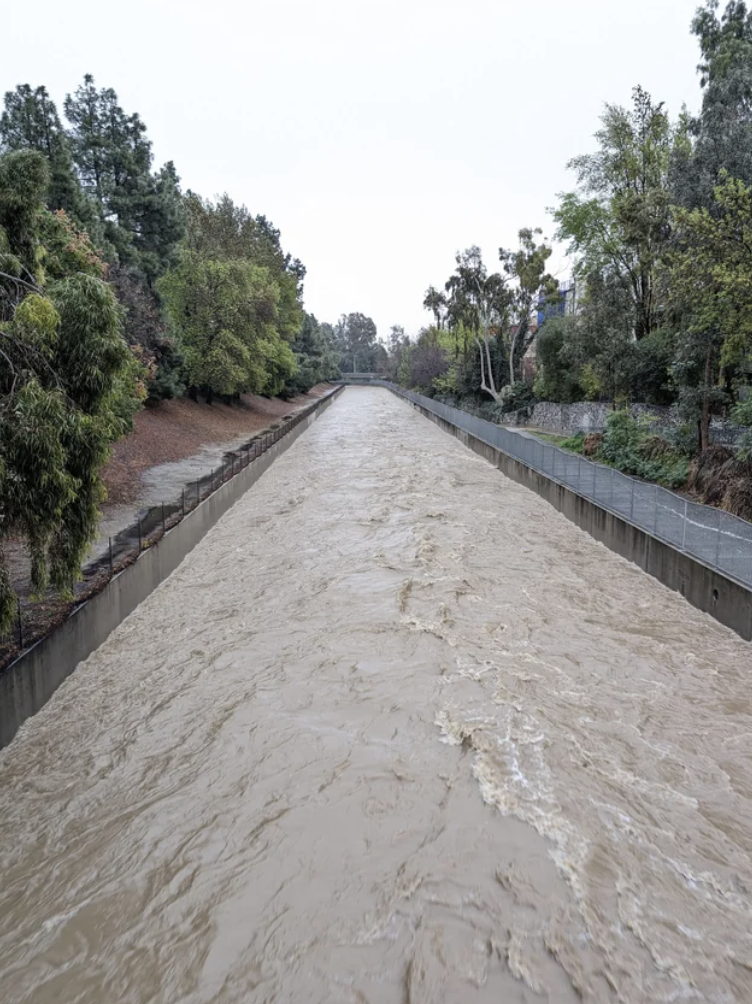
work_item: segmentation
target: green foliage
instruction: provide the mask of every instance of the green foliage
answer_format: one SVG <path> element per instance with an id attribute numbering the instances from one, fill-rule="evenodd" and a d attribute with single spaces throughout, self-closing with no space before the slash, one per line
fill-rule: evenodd
<path id="1" fill-rule="evenodd" d="M 447 305 L 447 299 L 444 293 L 443 293 L 431 285 L 426 291 L 423 302 L 423 307 L 434 315 L 436 328 L 442 328 L 446 313 Z"/>
<path id="2" fill-rule="evenodd" d="M 128 428 L 132 413 L 140 405 L 139 367 L 121 335 L 121 311 L 110 287 L 98 276 L 102 266 L 92 247 L 64 215 L 50 213 L 41 205 L 49 168 L 43 155 L 33 150 L 13 151 L 0 158 L 0 242 L 7 260 L 15 260 L 22 268 L 23 280 L 0 276 L 0 545 L 12 533 L 26 539 L 32 560 L 32 586 L 39 591 L 51 580 L 57 589 L 69 590 L 95 531 L 103 492 L 98 472 L 108 455 L 111 442 Z M 0 631 L 8 628 L 15 601 L 6 571 L 0 570 Z"/>
<path id="3" fill-rule="evenodd" d="M 676 333 L 670 328 L 659 328 L 654 330 L 634 346 L 630 384 L 630 396 L 633 401 L 654 405 L 665 406 L 671 405 L 675 399 L 675 390 L 672 378 L 672 368 L 676 353 Z"/>
<path id="4" fill-rule="evenodd" d="M 535 337 L 535 331 L 530 324 L 534 311 L 540 304 L 551 303 L 558 299 L 558 285 L 552 276 L 546 272 L 547 263 L 552 253 L 551 247 L 543 240 L 536 242 L 543 232 L 539 229 L 522 228 L 519 232 L 519 247 L 514 250 L 499 249 L 499 255 L 506 281 L 507 298 L 506 311 L 500 318 L 500 332 L 506 344 L 509 363 L 509 383 L 513 384 L 521 380 L 522 358 Z"/>
<path id="5" fill-rule="evenodd" d="M 738 403 L 732 411 L 731 416 L 732 421 L 746 428 L 738 445 L 738 452 L 741 458 L 745 460 L 752 460 L 752 397 L 748 397 L 743 401 Z"/>
<path id="6" fill-rule="evenodd" d="M 743 182 L 722 175 L 711 211 L 704 207 L 691 210 L 678 208 L 675 213 L 677 246 L 671 260 L 671 294 L 681 319 L 674 375 L 679 391 L 679 403 L 686 420 L 699 422 L 700 449 L 708 448 L 710 417 L 729 403 L 729 393 L 721 384 L 721 370 L 741 363 L 752 345 L 752 191 Z"/>
<path id="7" fill-rule="evenodd" d="M 5 109 L 0 117 L 0 144 L 7 150 L 36 150 L 45 156 L 49 171 L 49 184 L 45 199 L 50 210 L 61 210 L 76 223 L 92 232 L 96 229 L 96 212 L 82 192 L 73 163 L 69 138 L 64 130 L 54 103 L 43 86 L 32 89 L 27 83 L 5 94 Z M 98 231 L 95 236 L 102 236 Z"/>
<path id="8" fill-rule="evenodd" d="M 292 344 L 296 365 L 296 371 L 286 379 L 282 393 L 283 397 L 289 398 L 306 393 L 318 383 L 335 379 L 339 376 L 338 359 L 339 355 L 331 325 L 319 323 L 313 315 L 306 313 L 300 331 Z"/>
<path id="9" fill-rule="evenodd" d="M 114 249 L 120 264 L 139 267 L 150 280 L 163 273 L 173 259 L 176 245 L 184 232 L 185 224 L 177 174 L 171 161 L 155 174 L 151 173 L 152 159 L 151 144 L 146 135 L 146 127 L 137 114 L 126 114 L 119 104 L 117 95 L 111 87 L 97 90 L 93 77 L 87 74 L 82 85 L 65 99 L 65 114 L 71 125 L 70 141 L 73 159 L 85 194 L 95 202 L 104 225 L 104 236 Z"/>
<path id="10" fill-rule="evenodd" d="M 669 168 L 674 139 L 668 116 L 661 104 L 655 104 L 648 93 L 638 86 L 634 91 L 632 111 L 607 103 L 602 119 L 602 127 L 596 134 L 599 151 L 578 157 L 569 164 L 577 172 L 578 191 L 562 194 L 560 204 L 553 214 L 558 226 L 557 238 L 568 243 L 569 252 L 577 258 L 577 273 L 582 277 L 605 273 L 623 280 L 630 293 L 632 310 L 630 325 L 639 340 L 656 327 L 660 313 L 659 268 L 670 232 Z"/>
<path id="11" fill-rule="evenodd" d="M 387 367 L 387 353 L 385 347 L 377 340 L 377 329 L 373 320 L 362 313 L 352 313 L 341 317 L 333 330 L 340 354 L 339 365 L 342 373 L 367 372 L 385 372 Z"/>
<path id="12" fill-rule="evenodd" d="M 606 462 L 625 473 L 672 488 L 686 484 L 690 463 L 689 457 L 679 452 L 666 440 L 652 433 L 649 422 L 633 419 L 625 409 L 610 414 L 597 458 Z"/>
<path id="13" fill-rule="evenodd" d="M 683 141 L 674 153 L 671 177 L 674 202 L 685 208 L 713 207 L 715 190 L 721 170 L 749 185 L 752 180 L 752 13 L 742 1 L 730 0 L 719 17 L 719 0 L 708 0 L 697 11 L 691 27 L 701 49 L 700 76 L 703 93 L 700 114 L 695 117 L 685 113 L 682 118 Z"/>
<path id="14" fill-rule="evenodd" d="M 585 432 L 578 432 L 572 436 L 564 438 L 557 443 L 563 449 L 577 453 L 583 453 L 585 440 Z"/>
<path id="15" fill-rule="evenodd" d="M 575 352 L 576 318 L 569 316 L 559 316 L 547 319 L 540 330 L 536 348 L 537 374 L 535 385 L 535 394 L 540 400 L 570 403 L 582 400 L 586 393 L 584 386 L 583 369 Z"/>
<path id="16" fill-rule="evenodd" d="M 185 360 L 185 379 L 193 393 L 203 392 L 210 401 L 214 395 L 231 398 L 245 392 L 276 394 L 283 392 L 299 367 L 293 346 L 305 323 L 300 300 L 304 267 L 282 251 L 279 233 L 264 216 L 253 217 L 244 206 L 236 206 L 226 194 L 214 204 L 189 192 L 185 204 L 187 231 L 178 259 L 156 286 L 165 303 L 171 333 Z M 332 363 L 328 355 L 321 368 L 332 376 Z"/>
<path id="17" fill-rule="evenodd" d="M 279 289 L 266 268 L 241 259 L 217 260 L 207 259 L 197 252 L 186 250 L 181 255 L 178 265 L 169 271 L 158 284 L 165 303 L 172 328 L 178 335 L 185 357 L 188 385 L 211 396 L 234 396 L 244 392 L 267 394 L 278 393 L 284 385 L 284 380 L 294 372 L 295 362 L 291 348 L 282 338 L 278 329 Z"/>

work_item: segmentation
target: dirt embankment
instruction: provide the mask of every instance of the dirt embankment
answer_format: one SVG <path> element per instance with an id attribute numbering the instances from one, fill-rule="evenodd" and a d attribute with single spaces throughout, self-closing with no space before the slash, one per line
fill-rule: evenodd
<path id="1" fill-rule="evenodd" d="M 324 385 L 320 385 L 307 394 L 287 401 L 253 395 L 244 395 L 239 404 L 230 406 L 218 402 L 211 405 L 186 398 L 162 402 L 144 409 L 135 416 L 133 432 L 115 444 L 113 455 L 102 473 L 108 496 L 102 509 L 134 503 L 138 500 L 142 487 L 141 475 L 150 468 L 165 463 L 183 460 L 192 456 L 208 445 L 229 443 L 244 436 L 250 437 L 256 432 L 313 402 L 329 389 Z"/>

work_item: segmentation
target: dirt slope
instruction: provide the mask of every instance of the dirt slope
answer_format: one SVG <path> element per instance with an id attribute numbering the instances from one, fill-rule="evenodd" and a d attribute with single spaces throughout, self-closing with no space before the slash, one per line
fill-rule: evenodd
<path id="1" fill-rule="evenodd" d="M 153 466 L 190 457 L 206 445 L 228 442 L 246 433 L 251 434 L 316 400 L 327 388 L 321 385 L 309 393 L 289 401 L 252 395 L 244 396 L 240 404 L 233 406 L 216 403 L 210 405 L 185 399 L 166 401 L 144 409 L 135 416 L 133 432 L 116 443 L 112 458 L 102 473 L 108 495 L 104 508 L 135 502 L 141 491 L 141 474 Z"/>

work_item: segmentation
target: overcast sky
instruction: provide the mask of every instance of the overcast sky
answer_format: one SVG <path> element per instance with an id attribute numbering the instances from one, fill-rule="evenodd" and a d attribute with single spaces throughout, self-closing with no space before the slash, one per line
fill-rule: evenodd
<path id="1" fill-rule="evenodd" d="M 173 159 L 185 186 L 209 197 L 225 191 L 256 213 L 265 213 L 281 229 L 284 247 L 307 264 L 306 305 L 322 320 L 335 320 L 342 312 L 361 311 L 375 318 L 382 338 L 395 323 L 414 333 L 429 320 L 421 305 L 426 286 L 442 285 L 452 270 L 455 251 L 477 242 L 494 269 L 499 247 L 512 245 L 521 226 L 540 226 L 551 235 L 550 208 L 558 192 L 572 185 L 567 159 L 590 149 L 603 102 L 628 104 L 633 85 L 640 83 L 676 115 L 683 103 L 698 107 L 697 47 L 688 27 L 699 0 L 310 0 L 132 0 L 120 6 L 93 0 L 37 0 L 32 11 L 22 4 L 4 5 L 0 85 L 4 92 L 19 83 L 45 84 L 59 104 L 89 71 L 100 86 L 113 86 L 126 112 L 137 111 L 147 124 L 157 163 Z M 566 275 L 566 261 L 557 253 L 556 268 Z"/>

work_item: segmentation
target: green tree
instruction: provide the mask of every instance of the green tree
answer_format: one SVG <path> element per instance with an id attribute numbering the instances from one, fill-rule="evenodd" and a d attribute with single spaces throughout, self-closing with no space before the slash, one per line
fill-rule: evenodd
<path id="1" fill-rule="evenodd" d="M 98 203 L 105 225 L 105 235 L 115 249 L 120 263 L 140 267 L 151 281 L 158 276 L 170 265 L 176 244 L 185 230 L 178 176 L 171 162 L 155 175 L 151 173 L 152 153 L 145 126 L 138 114 L 126 114 L 120 106 L 115 91 L 109 87 L 97 91 L 93 77 L 87 74 L 82 85 L 65 99 L 65 114 L 71 125 L 72 154 L 85 192 Z"/>
<path id="2" fill-rule="evenodd" d="M 508 363 L 507 345 L 504 340 L 504 332 L 508 331 L 510 293 L 504 276 L 499 273 L 489 274 L 478 246 L 472 246 L 455 256 L 456 269 L 445 285 L 448 296 L 447 315 L 449 327 L 454 337 L 454 371 L 457 381 L 457 391 L 475 393 L 481 390 L 488 393 L 498 402 L 505 379 Z"/>
<path id="3" fill-rule="evenodd" d="M 742 1 L 731 0 L 719 17 L 719 0 L 709 0 L 697 10 L 691 27 L 700 45 L 701 61 L 698 67 L 703 94 L 699 116 L 692 116 L 685 112 L 682 118 L 682 140 L 674 151 L 671 175 L 673 197 L 677 204 L 689 209 L 704 207 L 714 212 L 715 206 L 714 192 L 722 169 L 748 184 L 752 184 L 752 13 Z"/>
<path id="4" fill-rule="evenodd" d="M 47 206 L 53 210 L 62 210 L 79 225 L 87 229 L 95 240 L 104 236 L 94 205 L 84 197 L 73 163 L 69 141 L 59 117 L 56 106 L 43 86 L 32 89 L 30 85 L 24 84 L 5 94 L 3 114 L 0 118 L 0 146 L 7 150 L 33 149 L 40 152 L 47 158 L 50 180 L 46 196 Z"/>
<path id="5" fill-rule="evenodd" d="M 586 395 L 581 378 L 583 366 L 579 350 L 579 343 L 576 317 L 570 315 L 547 318 L 541 328 L 537 338 L 536 353 L 537 374 L 535 385 L 535 393 L 539 400 L 570 403 L 582 400 Z"/>
<path id="6" fill-rule="evenodd" d="M 426 291 L 423 302 L 423 307 L 434 315 L 435 323 L 437 328 L 442 328 L 444 321 L 447 304 L 447 300 L 445 294 L 431 285 Z"/>
<path id="7" fill-rule="evenodd" d="M 14 597 L 2 556 L 2 543 L 11 534 L 22 535 L 28 543 L 32 560 L 32 586 L 44 590 L 50 578 L 56 589 L 70 589 L 96 530 L 99 504 L 104 494 L 99 474 L 113 440 L 125 431 L 139 402 L 138 367 L 121 334 L 121 312 L 110 287 L 102 280 L 103 264 L 88 241 L 63 214 L 52 214 L 43 206 L 50 175 L 46 158 L 35 150 L 9 152 L 0 158 L 0 444 L 0 630 L 7 629 L 13 615 Z"/>
<path id="8" fill-rule="evenodd" d="M 514 250 L 499 249 L 499 255 L 507 282 L 504 323 L 509 364 L 509 380 L 510 386 L 521 380 L 522 359 L 536 336 L 531 324 L 532 316 L 541 303 L 558 299 L 558 285 L 554 279 L 545 269 L 553 249 L 543 240 L 536 244 L 536 239 L 542 235 L 541 229 L 522 228 L 519 232 L 519 247 Z"/>
<path id="9" fill-rule="evenodd" d="M 331 325 L 319 324 L 314 315 L 306 313 L 300 331 L 292 344 L 292 348 L 297 366 L 296 372 L 287 378 L 282 396 L 289 397 L 308 392 L 318 383 L 334 379 L 339 375 L 338 354 Z"/>
<path id="10" fill-rule="evenodd" d="M 226 193 L 214 203 L 189 192 L 185 201 L 187 221 L 185 247 L 207 259 L 220 260 L 243 260 L 265 268 L 278 287 L 277 326 L 282 337 L 291 341 L 301 332 L 304 314 L 302 307 L 302 283 L 305 276 L 305 269 L 301 262 L 283 251 L 280 232 L 263 216 L 253 216 L 244 205 L 237 206 Z"/>
<path id="11" fill-rule="evenodd" d="M 584 278 L 598 272 L 615 275 L 628 284 L 632 301 L 631 322 L 636 339 L 642 339 L 659 325 L 663 303 L 660 296 L 659 273 L 670 236 L 669 170 L 674 138 L 668 116 L 661 104 L 655 104 L 647 92 L 638 86 L 634 92 L 631 112 L 619 106 L 606 105 L 601 128 L 596 134 L 599 151 L 575 158 L 568 166 L 577 172 L 578 190 L 560 196 L 560 206 L 552 213 L 558 225 L 557 238 L 568 243 L 568 252 L 576 258 L 576 274 Z"/>
<path id="12" fill-rule="evenodd" d="M 676 209 L 677 249 L 672 258 L 671 280 L 673 295 L 682 320 L 678 342 L 676 380 L 680 390 L 680 402 L 687 416 L 697 419 L 701 450 L 708 447 L 711 414 L 729 401 L 720 379 L 722 369 L 739 364 L 752 348 L 752 189 L 738 179 L 727 178 L 722 172 L 721 182 L 715 189 L 714 208 Z"/>
<path id="13" fill-rule="evenodd" d="M 340 353 L 340 368 L 343 373 L 368 372 L 377 372 L 386 366 L 386 351 L 378 343 L 376 325 L 372 319 L 361 313 L 352 313 L 341 317 L 335 328 L 335 334 Z"/>
<path id="14" fill-rule="evenodd" d="M 280 333 L 278 323 L 280 293 L 267 268 L 242 259 L 209 259 L 194 251 L 184 250 L 176 266 L 167 272 L 157 285 L 164 299 L 173 332 L 178 333 L 185 356 L 187 380 L 195 395 L 201 391 L 210 402 L 214 396 L 232 397 L 244 392 L 276 395 L 283 389 L 285 380 L 295 372 L 295 359 L 289 343 Z"/>

